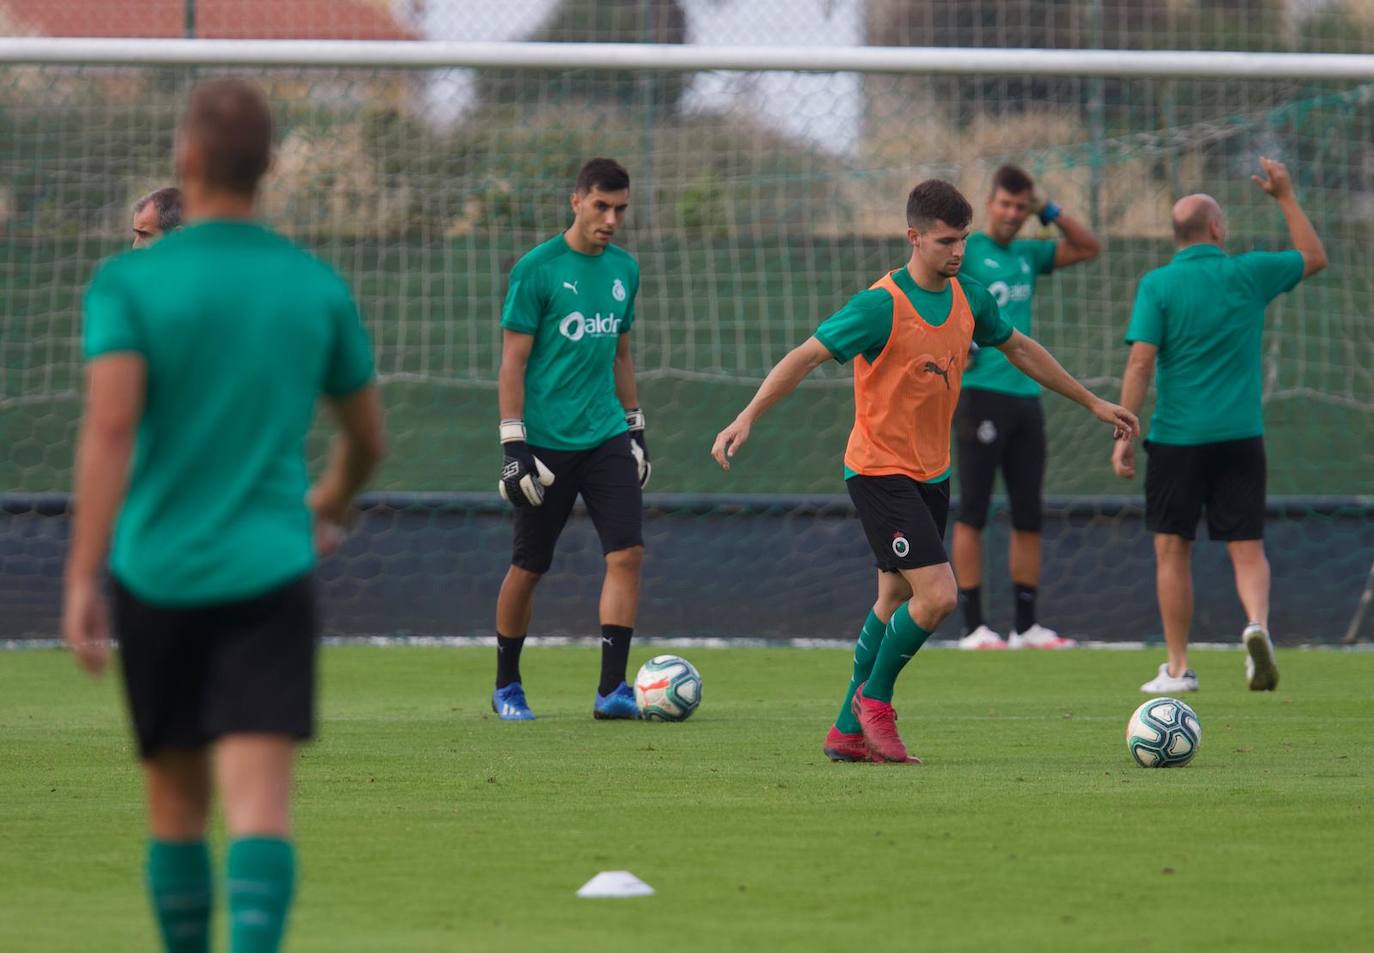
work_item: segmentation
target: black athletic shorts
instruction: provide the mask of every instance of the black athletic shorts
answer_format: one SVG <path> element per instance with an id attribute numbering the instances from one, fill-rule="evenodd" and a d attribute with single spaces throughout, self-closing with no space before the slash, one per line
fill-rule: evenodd
<path id="1" fill-rule="evenodd" d="M 113 624 L 119 644 L 123 678 L 140 757 L 146 758 L 163 748 L 198 749 L 225 735 L 241 733 L 277 734 L 305 740 L 313 735 L 317 618 L 313 576 L 307 575 L 252 599 L 196 608 L 165 608 L 144 603 L 116 581 L 113 585 Z"/>
<path id="2" fill-rule="evenodd" d="M 960 498 L 958 521 L 979 530 L 985 526 L 997 471 L 1001 470 L 1008 495 L 1012 528 L 1024 532 L 1040 532 L 1043 523 L 1042 492 L 1046 462 L 1046 437 L 1040 398 L 1011 395 L 968 387 L 961 394 L 955 416 L 956 441 Z"/>
<path id="3" fill-rule="evenodd" d="M 1205 508 L 1209 539 L 1223 541 L 1262 540 L 1266 508 L 1266 457 L 1262 436 L 1248 438 L 1195 445 L 1175 445 L 1144 442 L 1148 457 L 1146 472 L 1146 526 L 1151 532 L 1176 535 L 1193 541 L 1201 514 Z"/>
<path id="4" fill-rule="evenodd" d="M 530 447 L 532 453 L 555 474 L 554 483 L 546 488 L 543 504 L 537 507 L 522 507 L 515 510 L 513 566 L 542 575 L 551 567 L 556 544 L 568 520 L 577 496 L 581 495 L 601 542 L 603 554 L 643 545 L 642 526 L 643 507 L 637 467 L 628 433 L 623 433 L 590 450 L 562 451 Z"/>
<path id="5" fill-rule="evenodd" d="M 906 476 L 854 476 L 846 480 L 846 485 L 876 558 L 877 569 L 886 572 L 918 568 L 949 562 L 943 543 L 950 500 L 949 480 L 933 484 L 920 483 Z"/>

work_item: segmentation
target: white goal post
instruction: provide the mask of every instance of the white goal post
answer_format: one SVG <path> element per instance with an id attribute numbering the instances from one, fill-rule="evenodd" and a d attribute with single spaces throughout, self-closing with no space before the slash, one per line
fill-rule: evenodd
<path id="1" fill-rule="evenodd" d="M 859 72 L 934 75 L 997 75 L 1020 74 L 1063 77 L 1374 80 L 1374 54 L 1304 54 L 1188 51 L 1063 50 L 963 48 L 705 46 L 665 44 L 247 40 L 38 38 L 0 37 L 0 64 L 157 66 L 190 65 L 326 67 L 364 67 L 398 69 L 491 68 L 581 68 L 598 70 Z"/>

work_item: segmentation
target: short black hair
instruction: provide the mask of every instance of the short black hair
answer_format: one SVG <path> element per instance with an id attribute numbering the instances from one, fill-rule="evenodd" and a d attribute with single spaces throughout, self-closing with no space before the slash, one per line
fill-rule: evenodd
<path id="1" fill-rule="evenodd" d="M 271 162 L 272 122 L 266 98 L 256 85 L 240 78 L 222 78 L 205 82 L 192 90 L 179 132 L 204 149 L 206 185 L 236 194 L 252 196 Z"/>
<path id="2" fill-rule="evenodd" d="M 606 192 L 618 192 L 629 188 L 630 184 L 629 174 L 622 165 L 613 159 L 602 157 L 589 159 L 580 169 L 576 181 L 576 191 L 581 194 L 586 194 L 596 189 Z"/>
<path id="3" fill-rule="evenodd" d="M 968 226 L 972 219 L 973 211 L 971 205 L 952 183 L 937 179 L 929 179 L 918 184 L 909 193 L 906 211 L 908 226 L 919 231 L 928 230 L 937 220 L 952 228 L 960 229 Z"/>
<path id="4" fill-rule="evenodd" d="M 182 194 L 177 187 L 163 187 L 146 194 L 133 205 L 133 213 L 137 215 L 150 204 L 154 207 L 157 213 L 157 223 L 159 231 L 165 234 L 180 228 L 182 224 L 183 211 Z"/>
<path id="5" fill-rule="evenodd" d="M 1013 195 L 1020 195 L 1034 190 L 1034 180 L 1025 170 L 1015 164 L 1004 164 L 994 172 L 992 180 L 992 190 L 1001 189 Z"/>

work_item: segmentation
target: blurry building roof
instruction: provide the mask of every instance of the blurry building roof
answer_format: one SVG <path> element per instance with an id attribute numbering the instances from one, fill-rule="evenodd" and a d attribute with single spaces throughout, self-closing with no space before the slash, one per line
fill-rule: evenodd
<path id="1" fill-rule="evenodd" d="M 392 0 L 194 0 L 195 36 L 210 39 L 414 40 L 418 37 L 392 14 Z M 21 34 L 61 37 L 135 37 L 168 38 L 185 36 L 187 0 L 0 0 L 0 22 Z"/>

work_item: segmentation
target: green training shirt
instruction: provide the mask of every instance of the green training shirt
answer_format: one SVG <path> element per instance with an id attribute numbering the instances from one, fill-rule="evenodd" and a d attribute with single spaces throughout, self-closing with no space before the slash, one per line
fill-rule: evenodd
<path id="1" fill-rule="evenodd" d="M 1191 445 L 1258 436 L 1263 433 L 1261 340 L 1266 306 L 1277 296 L 1292 289 L 1303 277 L 1304 261 L 1300 251 L 1252 252 L 1230 257 L 1214 244 L 1199 244 L 1182 248 L 1169 263 L 1146 274 L 1140 282 L 1125 341 L 1157 345 L 1156 402 L 1148 437 L 1162 444 Z"/>
<path id="2" fill-rule="evenodd" d="M 837 362 L 843 364 L 860 354 L 870 361 L 874 361 L 886 346 L 892 330 L 894 300 L 886 288 L 874 288 L 859 293 L 818 327 L 815 336 L 828 350 Z M 995 348 L 1008 340 L 1015 330 L 990 293 L 975 281 L 963 279 L 960 282 L 974 318 L 973 341 L 981 347 Z M 893 279 L 925 321 L 938 328 L 947 320 L 953 305 L 953 287 L 948 282 L 942 292 L 931 292 L 919 287 L 905 266 L 892 272 Z M 936 483 L 949 478 L 947 473 L 928 482 Z M 845 479 L 856 475 L 846 468 Z"/>
<path id="3" fill-rule="evenodd" d="M 1052 273 L 1057 242 L 1053 240 L 1017 239 L 1006 245 L 1000 244 L 984 233 L 978 232 L 969 237 L 960 274 L 980 283 L 991 293 L 1013 326 L 1024 334 L 1030 335 L 1032 322 L 1032 303 L 1037 277 Z M 1039 396 L 1043 388 L 1009 363 L 1000 351 L 989 349 L 975 352 L 963 380 L 963 386 L 1016 396 Z"/>
<path id="4" fill-rule="evenodd" d="M 110 570 L 140 600 L 170 607 L 200 606 L 251 598 L 302 575 L 314 565 L 312 520 L 304 499 L 308 486 L 304 446 L 320 394 L 343 396 L 366 387 L 374 377 L 371 346 L 347 286 L 331 268 L 262 225 L 247 221 L 209 221 L 169 234 L 151 248 L 123 253 L 101 265 L 87 290 L 84 305 L 84 352 L 88 359 L 129 351 L 143 356 L 148 370 L 145 405 L 138 429 L 128 491 L 114 531 Z"/>
<path id="5" fill-rule="evenodd" d="M 600 255 L 586 255 L 573 250 L 561 234 L 531 249 L 512 269 L 500 327 L 535 337 L 525 373 L 524 417 L 529 445 L 558 450 L 591 449 L 628 430 L 615 388 L 614 361 L 619 338 L 633 327 L 640 274 L 636 260 L 626 251 L 611 244 Z"/>

